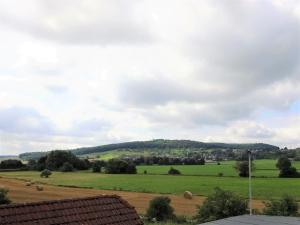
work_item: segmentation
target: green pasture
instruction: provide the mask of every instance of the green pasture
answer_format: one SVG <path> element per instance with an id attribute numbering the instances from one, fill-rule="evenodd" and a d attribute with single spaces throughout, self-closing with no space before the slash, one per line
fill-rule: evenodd
<path id="1" fill-rule="evenodd" d="M 222 161 L 218 166 L 216 162 L 211 163 L 207 163 L 204 165 L 172 165 L 174 166 L 166 165 L 147 165 L 137 166 L 138 173 L 142 175 L 146 169 L 147 174 L 151 174 L 160 175 L 168 174 L 168 170 L 172 167 L 179 170 L 182 175 L 210 176 L 218 176 L 219 173 L 223 173 L 223 176 L 232 177 L 238 177 L 238 174 L 234 168 L 236 161 Z M 277 177 L 279 172 L 275 165 L 276 165 L 276 160 L 254 160 L 255 169 L 252 176 L 261 177 Z M 293 166 L 300 170 L 300 162 L 293 162 Z"/>
<path id="2" fill-rule="evenodd" d="M 28 180 L 56 185 L 81 187 L 99 189 L 118 190 L 138 192 L 160 193 L 164 193 L 181 195 L 184 191 L 188 190 L 198 195 L 206 196 L 212 192 L 214 187 L 220 187 L 226 190 L 232 191 L 246 197 L 248 193 L 248 178 L 230 177 L 198 176 L 192 176 L 150 175 L 114 175 L 95 173 L 89 171 L 64 173 L 60 172 L 54 172 L 50 178 L 40 178 L 40 172 L 25 171 L 23 172 L 1 172 L 0 176 Z M 300 201 L 300 179 L 286 178 L 253 178 L 253 193 L 254 197 L 259 199 L 278 198 L 286 193 L 293 195 Z"/>

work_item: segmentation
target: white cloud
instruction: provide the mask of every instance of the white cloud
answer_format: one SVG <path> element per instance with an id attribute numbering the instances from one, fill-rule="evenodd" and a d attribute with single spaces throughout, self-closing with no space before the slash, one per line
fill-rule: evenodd
<path id="1" fill-rule="evenodd" d="M 211 1 L 149 0 L 125 2 L 120 0 L 86 1 L 30 0 L 25 3 L 5 0 L 0 3 L 0 115 L 1 153 L 33 151 L 96 145 L 119 141 L 138 140 L 157 138 L 179 138 L 209 141 L 242 142 L 255 142 L 262 141 L 274 144 L 292 146 L 300 145 L 297 139 L 298 129 L 292 119 L 298 117 L 298 102 L 300 98 L 299 54 L 300 24 L 299 3 L 292 1 L 235 1 Z"/>
<path id="2" fill-rule="evenodd" d="M 135 0 L 128 4 L 123 1 L 117 0 L 112 1 L 108 0 L 95 1 L 65 0 L 41 0 L 30 0 L 20 7 L 14 7 L 20 3 L 17 1 L 1 1 L 0 21 L 16 29 L 30 34 L 38 38 L 42 38 L 52 40 L 66 44 L 97 44 L 104 45 L 111 44 L 148 42 L 153 40 L 150 32 L 140 16 L 143 16 L 138 11 L 138 6 L 141 2 Z"/>

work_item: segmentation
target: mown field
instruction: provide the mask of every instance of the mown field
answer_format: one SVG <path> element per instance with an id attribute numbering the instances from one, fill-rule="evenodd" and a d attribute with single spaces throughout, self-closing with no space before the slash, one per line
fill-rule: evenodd
<path id="1" fill-rule="evenodd" d="M 206 196 L 212 192 L 213 188 L 218 187 L 232 191 L 246 197 L 248 193 L 248 178 L 230 177 L 204 176 L 181 176 L 140 174 L 134 175 L 113 175 L 92 173 L 91 171 L 65 173 L 59 172 L 54 172 L 50 178 L 40 178 L 39 172 L 25 171 L 23 172 L 4 172 L 0 173 L 0 176 L 28 180 L 62 186 L 67 186 L 91 188 L 97 189 L 116 190 L 151 193 L 158 193 L 182 195 L 184 191 L 188 190 L 198 195 Z M 254 198 L 260 199 L 277 198 L 281 197 L 285 193 L 291 194 L 300 200 L 300 179 L 286 178 L 271 178 L 253 178 L 253 192 Z"/>
<path id="2" fill-rule="evenodd" d="M 239 175 L 234 168 L 236 161 L 225 161 L 218 165 L 215 163 L 206 163 L 206 165 L 173 165 L 172 167 L 177 169 L 184 175 L 189 175 L 210 176 L 218 176 L 219 173 L 223 173 L 223 176 L 236 177 Z M 275 165 L 276 165 L 276 160 L 257 160 L 253 163 L 255 164 L 255 169 L 252 176 L 261 177 L 278 177 L 279 172 Z M 146 169 L 147 174 L 167 174 L 171 166 L 164 166 L 166 165 L 161 166 L 157 165 L 153 166 L 144 166 L 138 166 L 137 168 L 139 174 L 143 174 Z M 300 170 L 300 162 L 293 162 L 293 166 Z"/>

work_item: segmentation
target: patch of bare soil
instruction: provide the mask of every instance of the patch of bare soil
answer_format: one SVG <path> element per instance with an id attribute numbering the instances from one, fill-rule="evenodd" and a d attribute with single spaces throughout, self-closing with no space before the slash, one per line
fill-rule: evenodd
<path id="1" fill-rule="evenodd" d="M 9 189 L 9 198 L 15 203 L 32 202 L 50 200 L 85 197 L 105 194 L 106 195 L 110 195 L 115 194 L 120 196 L 126 200 L 135 207 L 139 214 L 143 214 L 145 213 L 151 199 L 159 195 L 160 194 L 155 194 L 132 192 L 105 190 L 87 189 L 81 188 L 77 188 L 61 187 L 49 185 L 43 185 L 43 191 L 36 191 L 36 185 L 26 186 L 26 182 L 19 180 L 7 178 L 0 178 L 0 186 L 5 187 Z M 202 203 L 205 199 L 205 197 L 198 196 L 194 196 L 192 200 L 186 199 L 182 196 L 172 195 L 166 195 L 171 198 L 171 203 L 174 208 L 177 215 L 184 215 L 191 216 L 195 215 L 197 210 L 196 206 Z M 264 206 L 260 200 L 254 200 L 254 208 L 260 209 Z"/>

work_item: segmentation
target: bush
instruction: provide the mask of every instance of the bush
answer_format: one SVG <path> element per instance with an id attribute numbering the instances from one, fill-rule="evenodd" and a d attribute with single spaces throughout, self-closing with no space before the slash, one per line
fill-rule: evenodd
<path id="1" fill-rule="evenodd" d="M 45 169 L 41 172 L 40 177 L 48 178 L 52 173 L 50 170 L 46 169 Z"/>
<path id="2" fill-rule="evenodd" d="M 68 162 L 67 163 L 66 161 L 60 169 L 61 172 L 70 172 L 74 171 L 74 169 L 73 165 Z"/>
<path id="3" fill-rule="evenodd" d="M 168 172 L 169 175 L 180 175 L 181 173 L 179 170 L 175 169 L 172 167 L 171 167 Z"/>
<path id="4" fill-rule="evenodd" d="M 241 215 L 245 214 L 247 212 L 248 202 L 248 201 L 243 199 L 239 196 L 229 191 L 225 191 L 219 188 L 215 188 L 214 193 L 208 196 L 201 207 L 198 207 L 199 209 L 198 213 L 196 217 L 197 221 L 201 223 L 207 222 L 224 218 Z"/>
<path id="5" fill-rule="evenodd" d="M 154 218 L 158 221 L 163 221 L 174 218 L 174 213 L 173 215 L 174 210 L 170 205 L 171 200 L 170 199 L 169 197 L 161 196 L 157 197 L 156 197 L 150 201 L 149 207 L 147 210 L 147 214 L 146 214 L 149 219 L 153 219 Z"/>
<path id="6" fill-rule="evenodd" d="M 278 216 L 297 216 L 298 214 L 298 209 L 299 207 L 297 202 L 293 197 L 286 195 L 285 195 L 279 200 L 271 200 L 268 202 L 264 202 L 265 206 L 264 210 L 263 211 L 264 214 Z"/>
<path id="7" fill-rule="evenodd" d="M 221 172 L 219 172 L 218 175 L 219 177 L 223 177 L 224 174 Z"/>
<path id="8" fill-rule="evenodd" d="M 11 203 L 10 199 L 7 197 L 8 189 L 2 188 L 0 188 L 0 205 L 5 204 L 7 204 Z"/>

